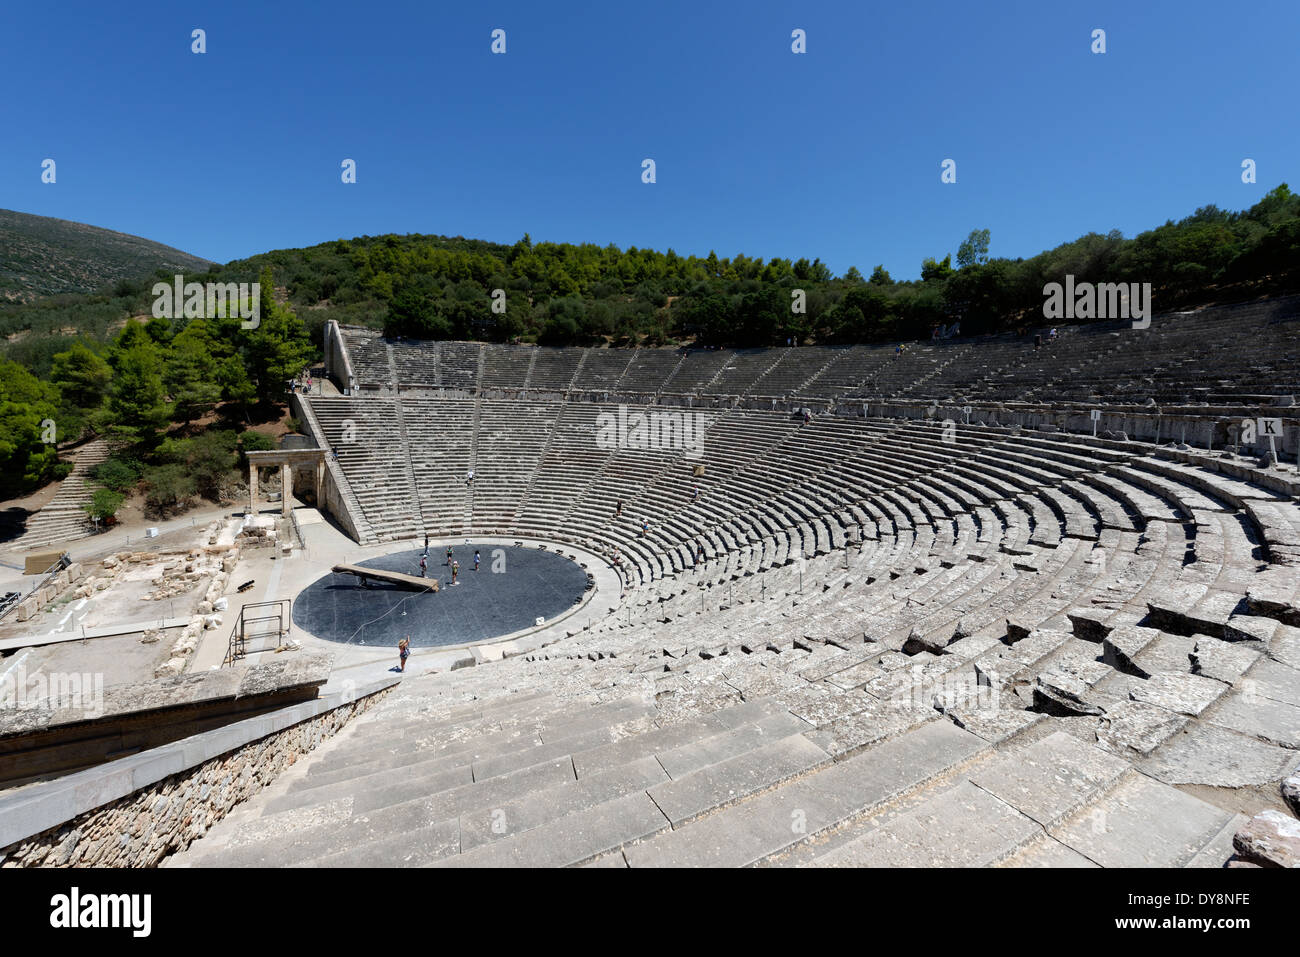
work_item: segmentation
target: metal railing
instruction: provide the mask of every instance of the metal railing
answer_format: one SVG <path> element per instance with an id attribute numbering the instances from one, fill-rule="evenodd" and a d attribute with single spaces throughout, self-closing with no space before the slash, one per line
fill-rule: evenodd
<path id="1" fill-rule="evenodd" d="M 2 620 L 26 598 L 48 585 L 57 575 L 61 571 L 71 564 L 70 553 L 64 551 L 57 560 L 43 573 L 42 578 L 31 587 L 25 594 L 21 594 L 15 599 L 8 596 L 19 593 L 9 593 L 0 605 L 0 620 Z"/>
<path id="2" fill-rule="evenodd" d="M 276 622 L 276 648 L 283 644 L 283 638 L 287 635 L 292 612 L 292 599 L 280 599 L 269 601 L 250 603 L 243 606 L 232 630 L 228 643 L 228 649 L 223 665 L 232 666 L 247 655 L 247 644 L 250 638 L 263 637 L 272 633 L 268 631 L 260 631 L 250 636 L 247 626 L 263 622 Z"/>

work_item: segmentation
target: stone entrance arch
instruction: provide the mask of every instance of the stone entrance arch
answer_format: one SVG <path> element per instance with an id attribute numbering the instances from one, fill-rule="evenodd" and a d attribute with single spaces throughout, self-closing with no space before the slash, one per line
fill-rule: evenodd
<path id="1" fill-rule="evenodd" d="M 284 449 L 248 452 L 249 470 L 249 508 L 251 513 L 256 513 L 258 506 L 259 468 L 279 467 L 281 476 L 282 516 L 290 516 L 294 468 L 310 466 L 314 477 L 314 492 L 317 503 L 321 501 L 325 467 L 325 449 L 306 449 Z"/>

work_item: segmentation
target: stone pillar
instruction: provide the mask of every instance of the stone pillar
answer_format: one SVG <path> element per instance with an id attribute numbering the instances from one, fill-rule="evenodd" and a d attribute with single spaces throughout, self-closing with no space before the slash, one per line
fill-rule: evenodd
<path id="1" fill-rule="evenodd" d="M 258 474 L 259 470 L 256 464 L 250 463 L 249 474 L 250 510 L 250 514 L 256 514 L 258 506 Z"/>
<path id="2" fill-rule="evenodd" d="M 314 491 L 317 508 L 323 511 L 323 499 L 325 464 L 324 453 L 317 460 L 315 466 L 315 482 Z"/>
<path id="3" fill-rule="evenodd" d="M 281 479 L 282 515 L 287 518 L 291 514 L 292 491 L 293 480 L 291 467 L 286 461 L 280 464 Z"/>

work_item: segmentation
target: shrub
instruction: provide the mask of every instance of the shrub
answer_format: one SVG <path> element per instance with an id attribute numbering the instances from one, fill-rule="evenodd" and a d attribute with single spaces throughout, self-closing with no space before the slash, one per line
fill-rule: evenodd
<path id="1" fill-rule="evenodd" d="M 178 464 L 168 464 L 151 468 L 145 473 L 144 480 L 146 487 L 146 505 L 151 512 L 160 515 L 165 515 L 182 507 L 197 490 L 195 478 L 185 466 Z"/>
<path id="2" fill-rule="evenodd" d="M 239 439 L 232 430 L 210 430 L 191 438 L 166 440 L 159 451 L 158 458 L 161 464 L 174 465 L 182 468 L 193 484 L 193 490 L 213 500 L 218 500 L 221 487 L 231 476 L 239 461 L 237 450 Z"/>
<path id="3" fill-rule="evenodd" d="M 91 477 L 108 489 L 123 492 L 131 488 L 139 481 L 144 469 L 137 459 L 111 457 L 91 469 Z"/>
<path id="4" fill-rule="evenodd" d="M 276 440 L 270 436 L 251 430 L 242 433 L 239 438 L 239 446 L 242 453 L 273 450 L 278 447 Z"/>
<path id="5" fill-rule="evenodd" d="M 120 492 L 107 488 L 100 488 L 95 490 L 91 502 L 86 503 L 83 507 L 89 516 L 105 521 L 114 517 L 126 497 Z"/>

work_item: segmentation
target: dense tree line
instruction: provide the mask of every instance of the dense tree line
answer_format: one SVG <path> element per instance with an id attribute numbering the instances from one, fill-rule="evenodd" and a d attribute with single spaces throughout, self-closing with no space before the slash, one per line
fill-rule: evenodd
<path id="1" fill-rule="evenodd" d="M 275 302 L 269 267 L 263 271 L 259 323 L 246 330 L 235 311 L 185 319 L 131 318 L 111 337 L 80 336 L 63 342 L 64 348 L 49 355 L 43 379 L 11 358 L 0 363 L 0 496 L 22 493 L 60 474 L 56 446 L 98 435 L 108 440 L 113 456 L 100 470 L 105 488 L 118 495 L 99 495 L 97 512 L 110 514 L 128 489 L 142 483 L 149 506 L 162 513 L 195 494 L 214 497 L 218 484 L 238 463 L 238 451 L 265 446 L 266 439 L 245 430 L 252 413 L 278 409 L 287 385 L 315 355 L 304 326 L 289 306 Z M 207 419 L 204 429 L 189 429 L 190 423 Z"/>
<path id="2" fill-rule="evenodd" d="M 950 256 L 925 258 L 917 280 L 896 281 L 879 265 L 866 277 L 854 266 L 837 278 L 820 260 L 703 256 L 589 244 L 535 243 L 528 234 L 512 245 L 427 235 L 362 237 L 267 253 L 185 277 L 188 282 L 262 282 L 262 328 L 244 331 L 234 319 L 151 320 L 122 324 L 129 316 L 149 316 L 154 282 L 173 278 L 165 269 L 153 277 L 118 281 L 98 295 L 58 296 L 32 303 L 0 305 L 0 331 L 10 363 L 0 370 L 0 462 L 11 491 L 52 476 L 57 459 L 29 443 L 34 428 L 53 416 L 63 436 L 98 433 L 139 452 L 139 462 L 167 465 L 159 437 L 170 423 L 186 423 L 222 404 L 238 408 L 281 394 L 284 381 L 306 362 L 328 319 L 367 325 L 410 337 L 575 344 L 654 345 L 686 341 L 743 346 L 801 342 L 884 342 L 927 337 L 934 326 L 959 322 L 964 335 L 992 332 L 1041 320 L 1045 285 L 1072 274 L 1078 282 L 1150 282 L 1155 311 L 1300 289 L 1300 198 L 1283 183 L 1246 211 L 1231 212 L 1208 206 L 1127 240 L 1117 232 L 1091 233 L 1025 260 L 990 257 L 992 238 L 986 228 L 973 230 Z"/>
<path id="3" fill-rule="evenodd" d="M 966 334 L 1016 327 L 1041 310 L 1044 285 L 1072 273 L 1079 282 L 1151 282 L 1156 309 L 1173 309 L 1194 302 L 1300 289 L 1300 198 L 1283 183 L 1245 212 L 1229 212 L 1210 206 L 1127 240 L 1118 233 L 1091 233 L 1027 259 L 991 258 L 989 230 L 973 230 L 953 255 L 925 259 L 917 280 L 895 281 L 879 266 L 866 279 L 855 266 L 836 278 L 821 260 L 680 255 L 673 251 L 535 242 L 527 235 L 512 245 L 425 235 L 362 237 L 300 249 L 274 251 L 185 278 L 201 281 L 248 282 L 268 269 L 316 344 L 329 318 L 414 337 L 574 343 L 663 344 L 690 339 L 743 346 L 799 341 L 878 342 L 926 336 L 933 326 L 960 321 Z M 62 296 L 28 305 L 0 305 L 0 334 L 10 337 L 7 354 L 44 378 L 71 336 L 102 340 L 124 316 L 149 312 L 153 278 L 120 281 L 98 296 Z M 802 311 L 793 309 L 794 290 L 803 290 Z"/>

